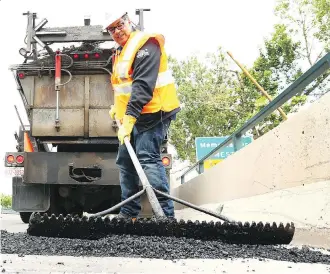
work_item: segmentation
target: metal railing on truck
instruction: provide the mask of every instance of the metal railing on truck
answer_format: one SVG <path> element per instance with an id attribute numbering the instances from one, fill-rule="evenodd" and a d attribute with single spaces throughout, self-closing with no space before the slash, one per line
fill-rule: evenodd
<path id="1" fill-rule="evenodd" d="M 330 52 L 329 52 L 311 67 L 272 101 L 253 117 L 249 119 L 246 123 L 233 133 L 226 139 L 201 159 L 193 165 L 180 176 L 182 185 L 185 181 L 185 178 L 187 174 L 196 169 L 199 175 L 204 172 L 204 161 L 218 152 L 219 150 L 228 145 L 233 144 L 234 152 L 240 149 L 239 145 L 240 143 L 240 139 L 244 133 L 245 133 L 267 117 L 270 114 L 300 92 L 307 86 L 330 68 Z"/>

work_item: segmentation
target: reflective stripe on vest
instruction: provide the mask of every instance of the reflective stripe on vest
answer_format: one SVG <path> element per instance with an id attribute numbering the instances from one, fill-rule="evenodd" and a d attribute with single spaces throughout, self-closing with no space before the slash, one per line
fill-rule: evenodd
<path id="1" fill-rule="evenodd" d="M 118 74 L 120 78 L 127 78 L 126 71 L 128 71 L 128 67 L 131 57 L 135 51 L 135 50 L 138 45 L 140 41 L 146 34 L 142 32 L 137 32 L 134 36 L 130 41 L 126 48 L 123 56 L 121 61 L 119 63 L 118 61 L 117 68 Z"/>
<path id="2" fill-rule="evenodd" d="M 174 79 L 172 75 L 171 71 L 167 70 L 167 71 L 159 73 L 157 79 L 155 88 L 160 88 L 167 85 L 175 83 Z M 123 94 L 127 95 L 131 93 L 132 91 L 132 82 L 125 83 L 121 84 L 117 84 L 113 85 L 113 90 L 114 88 L 115 95 L 119 95 Z"/>
<path id="3" fill-rule="evenodd" d="M 113 87 L 115 95 L 119 95 L 124 94 L 126 95 L 131 94 L 132 88 L 132 87 L 131 83 L 127 84 L 128 83 L 123 84 L 113 85 Z"/>
<path id="4" fill-rule="evenodd" d="M 158 74 L 158 78 L 157 79 L 155 88 L 160 88 L 167 85 L 174 83 L 175 83 L 175 81 L 170 70 L 167 70 Z"/>

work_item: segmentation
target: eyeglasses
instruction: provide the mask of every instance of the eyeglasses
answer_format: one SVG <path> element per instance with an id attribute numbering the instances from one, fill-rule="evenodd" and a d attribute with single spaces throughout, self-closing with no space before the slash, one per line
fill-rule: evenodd
<path id="1" fill-rule="evenodd" d="M 114 33 L 116 29 L 121 30 L 124 28 L 125 22 L 126 21 L 121 21 L 121 22 L 117 24 L 118 25 L 114 27 L 110 27 L 106 29 L 112 33 Z"/>

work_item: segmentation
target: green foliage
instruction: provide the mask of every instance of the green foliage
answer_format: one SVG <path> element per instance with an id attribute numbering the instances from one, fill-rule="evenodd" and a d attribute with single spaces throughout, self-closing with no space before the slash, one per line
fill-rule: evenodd
<path id="1" fill-rule="evenodd" d="M 315 37 L 324 43 L 325 48 L 329 53 L 330 49 L 330 1 L 328 0 L 313 0 L 312 2 L 314 14 L 315 14 L 315 25 L 318 30 L 315 34 Z"/>
<path id="2" fill-rule="evenodd" d="M 299 63 L 299 55 L 298 50 L 300 46 L 300 42 L 294 42 L 290 36 L 286 26 L 279 24 L 274 26 L 274 31 L 272 34 L 270 39 L 265 39 L 263 49 L 260 49 L 260 53 L 249 72 L 256 80 L 272 97 L 276 97 L 279 93 L 298 78 L 302 73 Z M 276 111 L 263 120 L 258 131 L 254 130 L 255 138 L 261 136 L 278 125 L 284 118 Z M 296 111 L 298 107 L 306 102 L 306 96 L 303 95 L 295 97 L 281 107 L 285 113 L 288 113 Z M 251 114 L 255 115 L 270 102 L 260 93 L 256 93 L 257 96 L 253 98 L 254 102 L 254 110 Z M 249 78 L 241 73 L 245 89 L 247 89 L 249 94 L 252 94 L 256 89 L 256 88 Z"/>
<path id="3" fill-rule="evenodd" d="M 229 134 L 231 128 L 236 126 L 239 121 L 239 112 L 235 111 L 236 98 L 234 92 L 234 84 L 231 79 L 230 74 L 226 69 L 227 63 L 221 48 L 214 54 L 210 54 L 206 57 L 204 62 L 198 60 L 197 56 L 193 56 L 184 61 L 179 62 L 175 59 L 170 57 L 170 65 L 178 85 L 178 89 L 180 100 L 182 104 L 182 111 L 178 114 L 178 118 L 171 128 L 169 136 L 171 141 L 175 146 L 178 152 L 180 158 L 185 159 L 195 160 L 195 154 L 194 143 L 195 137 L 202 136 L 216 136 Z"/>
<path id="4" fill-rule="evenodd" d="M 317 38 L 316 42 L 321 44 L 321 50 L 325 49 L 329 50 L 330 42 L 330 0 L 277 0 L 277 5 L 275 9 L 275 14 L 281 18 L 283 23 L 289 27 L 290 31 L 294 36 L 298 35 L 303 43 L 304 57 L 309 58 L 312 50 L 313 38 Z M 313 60 L 309 60 L 311 65 Z"/>
<path id="5" fill-rule="evenodd" d="M 12 204 L 12 196 L 3 194 L 1 194 L 1 206 L 5 208 L 11 208 Z"/>
<path id="6" fill-rule="evenodd" d="M 251 80 L 239 68 L 233 71 L 230 67 L 235 63 L 220 47 L 215 53 L 207 54 L 204 59 L 193 55 L 183 61 L 179 61 L 174 58 L 170 57 L 169 62 L 178 86 L 178 93 L 183 107 L 176 120 L 172 125 L 169 135 L 170 142 L 176 147 L 179 158 L 195 162 L 195 138 L 201 136 L 219 136 L 230 135 L 269 103 Z M 301 75 L 308 68 L 324 55 L 326 47 L 329 42 L 329 5 L 329 0 L 278 0 L 278 4 L 275 10 L 276 14 L 281 18 L 281 22 L 275 25 L 274 29 L 269 38 L 264 40 L 264 45 L 259 50 L 259 54 L 252 67 L 247 69 L 254 79 L 274 98 Z M 286 114 L 294 112 L 308 100 L 307 95 L 324 94 L 329 91 L 327 84 L 327 78 L 330 72 L 322 75 L 305 89 L 303 93 L 294 97 L 281 107 Z M 276 111 L 261 122 L 253 131 L 254 137 L 258 138 L 281 123 L 283 117 Z M 316 39 L 318 48 L 313 51 L 312 39 Z"/>
<path id="7" fill-rule="evenodd" d="M 311 66 L 328 52 L 330 48 L 330 0 L 277 0 L 277 5 L 275 9 L 275 14 L 281 18 L 282 24 L 286 26 L 291 36 L 300 43 L 300 47 L 296 50 L 301 60 L 306 62 L 307 66 Z M 312 95 L 316 98 L 320 97 L 330 91 L 329 87 L 330 83 L 330 69 L 328 72 L 322 75 L 309 85 L 304 92 L 305 95 Z"/>

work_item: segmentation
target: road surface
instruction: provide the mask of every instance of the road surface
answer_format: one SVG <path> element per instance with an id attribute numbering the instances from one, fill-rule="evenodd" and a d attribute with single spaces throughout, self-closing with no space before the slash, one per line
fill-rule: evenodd
<path id="1" fill-rule="evenodd" d="M 322 253 L 329 255 L 329 261 L 323 264 L 319 263 L 297 263 L 277 260 L 244 258 L 222 259 L 174 259 L 168 260 L 145 258 L 110 257 L 88 256 L 64 256 L 59 254 L 50 256 L 39 255 L 13 254 L 1 254 L 1 269 L 3 273 L 195 273 L 294 273 L 330 273 L 330 252 L 322 249 Z M 23 224 L 18 215 L 6 214 L 1 214 L 1 229 L 10 232 L 24 234 L 28 224 Z M 20 248 L 24 250 L 24 245 L 30 245 L 24 241 L 20 243 Z M 38 245 L 34 248 L 38 249 Z M 6 247 L 2 246 L 2 249 Z"/>

